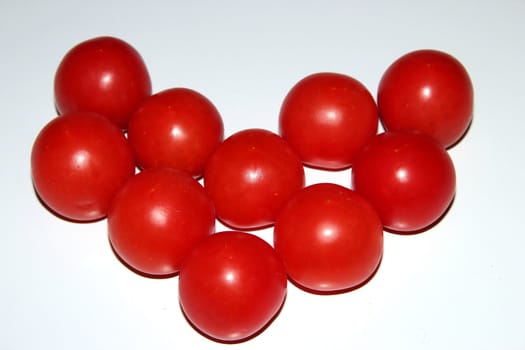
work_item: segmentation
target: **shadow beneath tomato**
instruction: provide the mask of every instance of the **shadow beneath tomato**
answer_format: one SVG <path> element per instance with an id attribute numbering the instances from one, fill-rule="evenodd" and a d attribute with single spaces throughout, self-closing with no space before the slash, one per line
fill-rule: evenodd
<path id="1" fill-rule="evenodd" d="M 281 305 L 275 314 L 263 327 L 253 334 L 247 337 L 241 339 L 228 341 L 226 340 L 215 338 L 205 333 L 201 330 L 194 324 L 192 322 L 185 313 L 179 300 L 179 306 L 183 316 L 190 326 L 198 333 L 202 336 L 208 339 L 217 343 L 229 345 L 242 343 L 246 342 L 255 338 L 261 334 L 270 327 L 270 326 L 280 314 L 286 302 L 287 296 L 286 295 Z"/>
<path id="2" fill-rule="evenodd" d="M 303 166 L 306 168 L 316 170 L 332 173 L 336 173 L 350 169 L 352 166 L 353 165 L 349 165 L 342 167 L 334 168 L 330 168 L 324 167 L 308 164 L 303 162 Z"/>
<path id="3" fill-rule="evenodd" d="M 124 260 L 121 258 L 112 245 L 108 235 L 107 240 L 108 238 L 108 243 L 114 255 L 117 259 L 123 265 L 129 270 L 134 273 L 142 277 L 150 279 L 165 279 L 175 277 L 179 275 L 179 271 L 172 273 L 159 275 L 146 273 L 137 269 L 130 265 Z"/>
<path id="4" fill-rule="evenodd" d="M 52 215 L 56 217 L 61 220 L 67 221 L 72 223 L 81 224 L 87 224 L 101 221 L 105 219 L 105 217 L 103 217 L 91 220 L 77 220 L 64 216 L 59 213 L 55 211 L 45 203 L 38 193 L 33 183 L 32 184 L 33 191 L 35 195 L 35 196 L 42 207 L 46 210 Z"/>
<path id="5" fill-rule="evenodd" d="M 292 285 L 301 290 L 307 293 L 312 294 L 323 296 L 343 294 L 351 292 L 361 288 L 368 283 L 374 278 L 382 263 L 383 257 L 383 253 L 380 260 L 378 264 L 372 273 L 367 279 L 355 286 L 347 288 L 331 291 L 322 291 L 311 289 L 307 287 L 301 285 L 295 281 L 288 275 L 288 279 Z"/>
<path id="6" fill-rule="evenodd" d="M 223 225 L 227 230 L 242 232 L 248 232 L 252 233 L 257 231 L 261 231 L 265 229 L 270 228 L 274 226 L 274 223 L 271 223 L 259 226 L 251 227 L 238 227 L 227 223 L 217 216 L 216 217 L 217 221 Z"/>
<path id="7" fill-rule="evenodd" d="M 56 103 L 56 100 L 54 104 L 53 102 L 54 109 L 56 113 L 56 117 L 57 116 L 63 115 L 62 114 L 59 109 Z"/>
<path id="8" fill-rule="evenodd" d="M 426 232 L 437 226 L 447 215 L 453 206 L 453 205 L 455 201 L 455 195 L 447 208 L 441 216 L 432 223 L 429 225 L 423 228 L 417 230 L 409 231 L 403 231 L 395 230 L 385 227 L 384 226 L 384 231 L 390 233 L 398 235 L 406 235 L 404 236 L 417 235 Z"/>

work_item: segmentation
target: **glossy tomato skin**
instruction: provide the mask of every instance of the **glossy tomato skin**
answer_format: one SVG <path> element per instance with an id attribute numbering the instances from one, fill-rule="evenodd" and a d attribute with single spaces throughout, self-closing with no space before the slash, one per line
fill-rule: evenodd
<path id="1" fill-rule="evenodd" d="M 283 264 L 271 246 L 259 237 L 243 232 L 229 231 L 215 234 L 209 237 L 196 247 L 182 263 L 179 278 L 179 295 L 181 307 L 190 322 L 204 334 L 214 339 L 227 342 L 239 342 L 255 335 L 275 317 L 284 302 L 287 289 L 287 278 Z"/>
<path id="2" fill-rule="evenodd" d="M 40 132 L 34 142 L 31 155 L 31 168 L 34 187 L 40 198 L 50 209 L 64 218 L 75 221 L 93 221 L 105 217 L 111 201 L 119 189 L 135 173 L 135 164 L 131 149 L 121 130 L 101 115 L 84 112 L 71 112 L 55 118 L 48 123 Z"/>
<path id="3" fill-rule="evenodd" d="M 379 265 L 383 250 L 383 227 L 377 213 L 370 203 L 359 194 L 347 188 L 332 183 L 321 183 L 306 187 L 292 198 L 278 216 L 274 229 L 274 247 L 283 261 L 290 278 L 305 289 L 315 292 L 340 292 L 362 285 L 371 277 Z"/>
<path id="4" fill-rule="evenodd" d="M 352 171 L 352 186 L 354 190 L 368 199 L 378 212 L 384 227 L 390 230 L 401 232 L 413 232 L 423 230 L 434 223 L 444 214 L 454 198 L 455 192 L 455 169 L 451 158 L 442 145 L 434 139 L 427 135 L 413 132 L 390 132 L 379 134 L 357 156 Z"/>
<path id="5" fill-rule="evenodd" d="M 289 91 L 282 104 L 279 117 L 279 130 L 281 135 L 296 151 L 307 166 L 329 169 L 340 169 L 350 167 L 357 151 L 363 146 L 377 133 L 378 123 L 378 110 L 373 97 L 364 85 L 357 80 L 349 76 L 337 73 L 325 72 L 310 75 L 302 79 Z"/>
<path id="6" fill-rule="evenodd" d="M 185 88 L 172 88 L 153 95 L 145 100 L 134 113 L 128 125 L 128 139 L 133 149 L 138 164 L 140 168 L 169 167 L 185 170 L 195 177 L 201 177 L 206 163 L 212 153 L 224 139 L 223 121 L 217 109 L 205 96 L 193 90 Z"/>
<path id="7" fill-rule="evenodd" d="M 72 111 L 90 111 L 102 114 L 122 129 L 126 129 L 129 118 L 142 100 L 151 94 L 152 89 L 150 76 L 146 66 L 140 54 L 128 43 L 120 39 L 112 37 L 96 37 L 78 44 L 66 53 L 59 65 L 55 74 L 54 85 L 55 102 L 57 110 L 62 114 Z"/>
<path id="8" fill-rule="evenodd" d="M 108 231 L 111 244 L 115 252 L 126 264 L 145 275 L 166 276 L 174 274 L 179 271 L 181 261 L 196 244 L 215 231 L 215 213 L 213 204 L 200 184 L 187 173 L 181 170 L 165 168 L 156 168 L 143 170 L 128 181 L 116 195 L 108 213 Z"/>
<path id="9" fill-rule="evenodd" d="M 473 114 L 473 86 L 468 73 L 462 64 L 454 57 L 446 53 L 435 50 L 417 50 L 409 53 L 399 58 L 386 70 L 381 79 L 378 89 L 378 106 L 382 123 L 385 129 L 393 131 L 406 130 L 416 130 L 434 137 L 447 148 L 457 143 L 470 125 Z"/>
<path id="10" fill-rule="evenodd" d="M 218 218 L 227 225 L 239 229 L 252 229 L 272 225 L 279 211 L 294 193 L 304 186 L 305 177 L 304 170 L 300 158 L 280 136 L 267 130 L 261 129 L 246 129 L 230 136 L 220 145 L 210 158 L 204 173 L 204 185 L 207 192 L 215 203 Z"/>

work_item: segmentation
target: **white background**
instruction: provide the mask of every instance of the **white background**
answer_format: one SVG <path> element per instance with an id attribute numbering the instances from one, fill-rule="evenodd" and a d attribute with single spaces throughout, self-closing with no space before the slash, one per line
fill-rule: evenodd
<path id="1" fill-rule="evenodd" d="M 19 0 L 0 3 L 0 32 L 1 170 L 0 295 L 0 349 L 219 349 L 229 347 L 237 349 L 304 348 L 333 349 L 525 349 L 525 253 L 525 235 L 523 231 L 525 166 L 523 155 L 525 56 L 525 3 L 521 1 L 269 1 L 113 1 Z M 368 284 L 350 293 L 328 296 L 310 295 L 289 284 L 288 297 L 279 317 L 257 338 L 232 346 L 213 342 L 194 331 L 181 314 L 177 293 L 177 278 L 154 280 L 135 275 L 117 260 L 109 247 L 105 221 L 89 224 L 75 224 L 58 219 L 43 208 L 34 195 L 30 178 L 29 155 L 35 135 L 55 114 L 52 89 L 55 70 L 65 52 L 78 42 L 100 35 L 113 35 L 130 42 L 142 55 L 151 73 L 154 91 L 177 86 L 190 87 L 206 95 L 219 108 L 225 123 L 226 135 L 248 127 L 261 127 L 276 131 L 278 111 L 286 92 L 302 77 L 321 70 L 349 74 L 364 83 L 374 95 L 381 75 L 391 62 L 408 51 L 423 48 L 439 49 L 455 55 L 469 71 L 475 88 L 474 123 L 462 142 L 450 150 L 457 172 L 457 194 L 451 211 L 439 225 L 423 234 L 408 236 L 385 233 L 384 257 L 378 273 Z M 307 183 L 330 181 L 349 186 L 351 171 L 329 172 L 307 170 Z M 271 230 L 256 232 L 271 241 Z"/>

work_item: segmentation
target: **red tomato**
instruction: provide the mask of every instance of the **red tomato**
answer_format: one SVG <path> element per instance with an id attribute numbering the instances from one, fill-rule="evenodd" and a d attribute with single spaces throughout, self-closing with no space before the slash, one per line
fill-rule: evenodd
<path id="1" fill-rule="evenodd" d="M 432 138 L 424 134 L 411 132 L 386 132 L 375 137 L 356 157 L 352 170 L 352 185 L 354 189 L 368 199 L 378 212 L 384 226 L 392 231 L 408 232 L 422 230 L 432 224 L 442 216 L 450 205 L 455 194 L 455 172 L 452 160 L 442 145 Z"/>
<path id="2" fill-rule="evenodd" d="M 279 125 L 280 133 L 298 153 L 305 164 L 314 167 L 330 169 L 342 169 L 350 166 L 357 151 L 368 142 L 377 133 L 378 123 L 378 111 L 373 97 L 367 89 L 358 81 L 351 77 L 335 73 L 318 73 L 306 77 L 297 83 L 288 93 L 282 105 L 279 118 Z"/>
<path id="3" fill-rule="evenodd" d="M 369 279 L 377 268 L 381 259 L 383 250 L 383 227 L 376 211 L 362 196 L 351 190 L 335 184 L 322 183 L 306 187 L 289 201 L 276 220 L 274 231 L 274 245 L 278 254 L 282 259 L 289 277 L 298 284 L 308 290 L 316 292 L 333 292 L 346 290 L 359 286 Z"/>
<path id="4" fill-rule="evenodd" d="M 147 275 L 170 275 L 178 272 L 182 260 L 186 255 L 196 244 L 207 236 L 214 232 L 215 224 L 215 211 L 211 201 L 200 184 L 187 173 L 181 170 L 162 168 L 144 170 L 129 180 L 118 193 L 114 199 L 108 213 L 108 229 L 110 242 L 118 256 L 131 267 Z"/>
<path id="5" fill-rule="evenodd" d="M 74 47 L 64 56 L 55 74 L 54 87 L 56 107 L 61 114 L 73 111 L 90 111 L 99 113 L 107 117 L 119 127 L 125 129 L 132 114 L 142 100 L 151 94 L 151 80 L 143 59 L 135 49 L 123 40 L 111 37 L 98 37 L 80 43 Z"/>
<path id="6" fill-rule="evenodd" d="M 179 277 L 179 295 L 181 307 L 190 322 L 205 335 L 220 341 L 237 342 L 255 335 L 275 317 L 284 302 L 287 288 L 287 279 L 283 264 L 269 244 L 256 236 L 242 232 L 222 232 L 209 237 L 192 250 L 182 264 Z"/>
<path id="7" fill-rule="evenodd" d="M 293 194 L 304 186 L 305 176 L 301 161 L 297 155 L 281 137 L 269 131 L 261 129 L 247 129 L 231 136 L 224 141 L 211 156 L 204 173 L 204 187 L 215 203 L 218 218 L 231 227 L 243 229 L 253 229 L 273 224 L 279 211 Z"/>
<path id="8" fill-rule="evenodd" d="M 41 200 L 53 211 L 65 218 L 77 221 L 91 221 L 103 218 L 106 214 L 111 201 L 118 190 L 135 171 L 135 165 L 131 149 L 120 129 L 115 126 L 104 117 L 93 113 L 81 112 L 71 112 L 58 117 L 52 120 L 42 129 L 34 142 L 31 155 L 31 167 L 34 186 Z"/>
<path id="9" fill-rule="evenodd" d="M 128 139 L 134 151 L 138 165 L 142 168 L 161 167 L 171 167 L 185 170 L 195 177 L 201 177 L 206 163 L 211 154 L 223 140 L 224 134 L 223 122 L 219 113 L 212 103 L 204 96 L 197 92 L 186 88 L 172 88 L 151 96 L 144 101 L 133 115 L 128 126 Z"/>
<path id="10" fill-rule="evenodd" d="M 380 82 L 378 90 L 378 106 L 382 122 L 386 130 L 416 130 L 432 136 L 438 140 L 447 148 L 457 143 L 467 129 L 472 119 L 473 107 L 473 87 L 469 76 L 466 70 L 460 62 L 449 54 L 434 50 L 420 50 L 406 54 L 394 62 L 385 72 Z"/>

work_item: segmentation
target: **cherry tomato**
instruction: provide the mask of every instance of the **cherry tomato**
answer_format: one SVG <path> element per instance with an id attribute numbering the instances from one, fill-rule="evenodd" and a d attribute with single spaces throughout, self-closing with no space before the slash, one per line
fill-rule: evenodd
<path id="1" fill-rule="evenodd" d="M 262 239 L 249 233 L 231 231 L 218 233 L 210 236 L 191 251 L 182 264 L 179 277 L 179 295 L 181 307 L 190 322 L 205 335 L 220 341 L 237 342 L 253 336 L 270 322 L 276 315 L 284 302 L 287 288 L 287 279 L 283 264 L 271 246 Z"/>
<path id="2" fill-rule="evenodd" d="M 419 50 L 407 54 L 399 58 L 385 71 L 378 88 L 378 106 L 382 122 L 386 130 L 417 130 L 432 136 L 438 140 L 447 148 L 458 142 L 467 129 L 471 121 L 473 112 L 473 87 L 467 71 L 457 59 L 446 53 L 434 50 Z"/>
<path id="3" fill-rule="evenodd" d="M 211 201 L 200 184 L 185 171 L 166 168 L 156 168 L 144 170 L 130 179 L 115 196 L 108 213 L 108 229 L 110 242 L 118 256 L 128 265 L 134 269 L 147 275 L 170 275 L 178 272 L 182 260 L 191 249 L 200 241 L 215 231 L 215 211 Z"/>
<path id="4" fill-rule="evenodd" d="M 352 186 L 354 190 L 368 199 L 378 212 L 384 226 L 392 231 L 407 232 L 422 230 L 435 222 L 443 215 L 451 203 L 455 193 L 455 172 L 452 160 L 441 144 L 429 136 L 424 134 L 412 132 L 387 132 L 378 135 L 359 153 L 355 160 L 352 170 Z"/>
<path id="5" fill-rule="evenodd" d="M 357 151 L 368 142 L 377 133 L 378 123 L 378 111 L 373 97 L 363 84 L 351 77 L 336 73 L 317 73 L 306 77 L 300 81 L 289 91 L 282 105 L 279 118 L 279 129 L 282 136 L 298 153 L 305 164 L 309 166 L 328 169 L 342 169 L 350 166 Z"/>
<path id="6" fill-rule="evenodd" d="M 84 112 L 71 112 L 58 117 L 50 121 L 40 132 L 34 142 L 31 155 L 31 168 L 34 187 L 42 201 L 53 211 L 64 218 L 76 221 L 92 221 L 105 217 L 111 201 L 118 190 L 135 171 L 135 165 L 131 149 L 121 130 L 114 125 L 104 117 L 97 114 Z"/>
<path id="7" fill-rule="evenodd" d="M 212 103 L 204 96 L 197 92 L 186 88 L 173 88 L 158 93 L 144 100 L 132 117 L 128 126 L 128 139 L 134 151 L 138 165 L 142 168 L 161 167 L 171 167 L 185 170 L 195 177 L 201 177 L 206 163 L 211 154 L 223 140 L 224 134 L 223 122 L 219 113 Z"/>
<path id="8" fill-rule="evenodd" d="M 132 114 L 142 100 L 151 94 L 152 87 L 150 77 L 142 57 L 132 46 L 120 39 L 112 37 L 98 37 L 80 43 L 74 47 L 64 56 L 57 69 L 54 82 L 55 103 L 58 110 L 61 114 L 73 111 L 90 111 L 99 113 L 107 117 L 119 127 L 125 129 Z"/>
<path id="9" fill-rule="evenodd" d="M 204 173 L 204 187 L 215 203 L 218 218 L 227 225 L 241 229 L 253 229 L 273 224 L 279 211 L 294 193 L 303 187 L 305 179 L 304 170 L 301 161 L 297 155 L 281 137 L 269 131 L 261 129 L 248 129 L 239 132 L 227 138 L 217 149 L 210 158 Z"/>
<path id="10" fill-rule="evenodd" d="M 383 227 L 377 213 L 370 203 L 357 193 L 339 185 L 328 183 L 321 183 L 306 187 L 290 200 L 277 218 L 274 229 L 274 245 L 278 254 L 282 259 L 289 277 L 298 284 L 308 290 L 316 292 L 334 292 L 346 290 L 359 286 L 369 279 L 377 268 L 381 259 L 383 250 Z"/>

